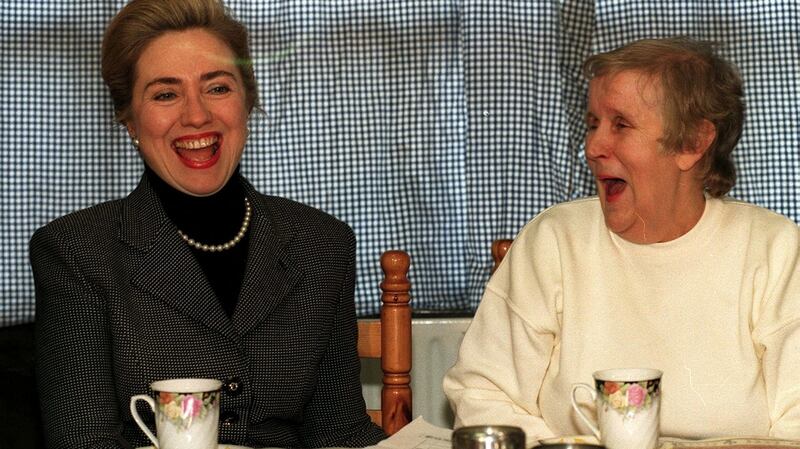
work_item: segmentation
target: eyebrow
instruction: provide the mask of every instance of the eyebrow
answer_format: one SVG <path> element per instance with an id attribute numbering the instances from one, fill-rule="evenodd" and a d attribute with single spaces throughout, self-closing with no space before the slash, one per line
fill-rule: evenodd
<path id="1" fill-rule="evenodd" d="M 235 75 L 230 72 L 223 70 L 219 70 L 211 72 L 202 75 L 200 80 L 207 81 L 219 77 L 229 77 L 235 79 Z"/>
<path id="2" fill-rule="evenodd" d="M 145 91 L 154 85 L 162 84 L 169 85 L 176 85 L 181 83 L 180 79 L 173 77 L 161 77 L 152 80 L 145 85 L 144 89 Z M 234 79 L 236 78 L 234 74 L 230 72 L 223 70 L 218 70 L 203 74 L 200 78 L 201 81 L 208 81 L 220 77 L 228 77 Z"/>
<path id="3" fill-rule="evenodd" d="M 628 112 L 624 111 L 617 108 L 611 108 L 610 112 L 611 112 L 614 117 L 619 117 L 628 120 L 628 117 L 634 115 Z M 596 115 L 589 111 L 587 111 L 585 115 L 585 120 L 594 119 L 601 119 Z"/>

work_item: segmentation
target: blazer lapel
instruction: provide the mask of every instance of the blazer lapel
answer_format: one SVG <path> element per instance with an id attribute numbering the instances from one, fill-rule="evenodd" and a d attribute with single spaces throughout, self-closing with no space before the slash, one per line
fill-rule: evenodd
<path id="1" fill-rule="evenodd" d="M 278 306 L 301 278 L 303 273 L 292 260 L 287 249 L 295 230 L 283 227 L 270 210 L 268 197 L 261 196 L 249 183 L 242 180 L 248 196 L 253 204 L 254 214 L 251 223 L 247 263 L 239 298 L 233 317 L 234 326 L 239 334 L 243 335 L 255 328 Z"/>
<path id="2" fill-rule="evenodd" d="M 169 304 L 178 311 L 232 339 L 237 339 L 236 333 L 230 321 L 219 303 L 213 290 L 188 246 L 178 236 L 176 227 L 170 222 L 149 182 L 144 176 L 138 187 L 131 194 L 125 204 L 122 220 L 122 238 L 132 246 L 141 250 L 143 254 L 134 270 L 133 284 Z"/>

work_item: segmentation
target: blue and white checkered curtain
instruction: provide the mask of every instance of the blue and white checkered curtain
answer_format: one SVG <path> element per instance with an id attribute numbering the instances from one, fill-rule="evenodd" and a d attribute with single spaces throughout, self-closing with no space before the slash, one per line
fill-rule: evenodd
<path id="1" fill-rule="evenodd" d="M 580 71 L 584 57 L 638 38 L 682 34 L 720 42 L 723 54 L 738 65 L 746 82 L 747 124 L 735 157 L 740 178 L 731 195 L 765 206 L 800 222 L 800 41 L 800 8 L 794 0 L 641 1 L 625 0 L 496 1 L 490 0 L 360 0 L 318 1 L 228 0 L 228 5 L 249 28 L 264 111 L 251 117 L 251 136 L 243 161 L 243 172 L 263 192 L 293 198 L 336 215 L 353 226 L 358 238 L 357 303 L 361 316 L 378 312 L 381 252 L 401 248 L 412 255 L 413 302 L 417 309 L 474 310 L 491 267 L 490 241 L 513 236 L 524 223 L 548 205 L 595 192 L 582 151 L 586 83 Z M 137 183 L 143 166 L 123 131 L 113 123 L 112 107 L 99 73 L 99 48 L 105 24 L 123 4 L 123 0 L 0 0 L 0 57 L 5 96 L 0 104 L 0 276 L 0 326 L 34 320 L 33 289 L 26 246 L 33 231 L 53 218 L 101 201 L 126 195 Z"/>

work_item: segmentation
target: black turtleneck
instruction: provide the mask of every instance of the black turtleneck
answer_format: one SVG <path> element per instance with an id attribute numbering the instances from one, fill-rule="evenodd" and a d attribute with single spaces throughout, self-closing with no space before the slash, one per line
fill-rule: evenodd
<path id="1" fill-rule="evenodd" d="M 171 187 L 150 169 L 146 167 L 146 175 L 160 199 L 168 217 L 181 231 L 196 241 L 205 244 L 222 244 L 231 240 L 240 231 L 245 212 L 245 194 L 237 170 L 228 182 L 218 193 L 205 197 L 198 197 L 186 194 Z M 191 247 L 192 251 L 200 265 L 228 316 L 232 316 L 237 302 L 244 274 L 250 232 L 248 231 L 243 239 L 231 249 L 218 252 L 207 252 Z"/>

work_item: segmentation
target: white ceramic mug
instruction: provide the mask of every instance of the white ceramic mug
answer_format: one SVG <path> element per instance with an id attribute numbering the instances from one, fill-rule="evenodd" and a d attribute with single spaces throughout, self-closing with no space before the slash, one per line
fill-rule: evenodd
<path id="1" fill-rule="evenodd" d="M 653 449 L 657 447 L 659 432 L 660 397 L 660 384 L 662 372 L 656 369 L 638 368 L 600 370 L 594 373 L 595 386 L 579 383 L 573 385 L 571 399 L 573 407 L 582 421 L 587 425 L 598 439 L 609 449 Z M 591 422 L 579 407 L 575 397 L 578 389 L 585 389 L 589 391 L 596 406 L 598 426 Z"/>
<path id="2" fill-rule="evenodd" d="M 172 379 L 153 382 L 150 387 L 156 394 L 156 400 L 147 395 L 136 395 L 131 398 L 130 411 L 136 423 L 158 449 L 217 449 L 218 441 L 219 405 L 221 382 L 214 379 Z M 155 415 L 157 438 L 147 427 L 136 410 L 136 403 L 139 399 L 147 402 Z"/>

